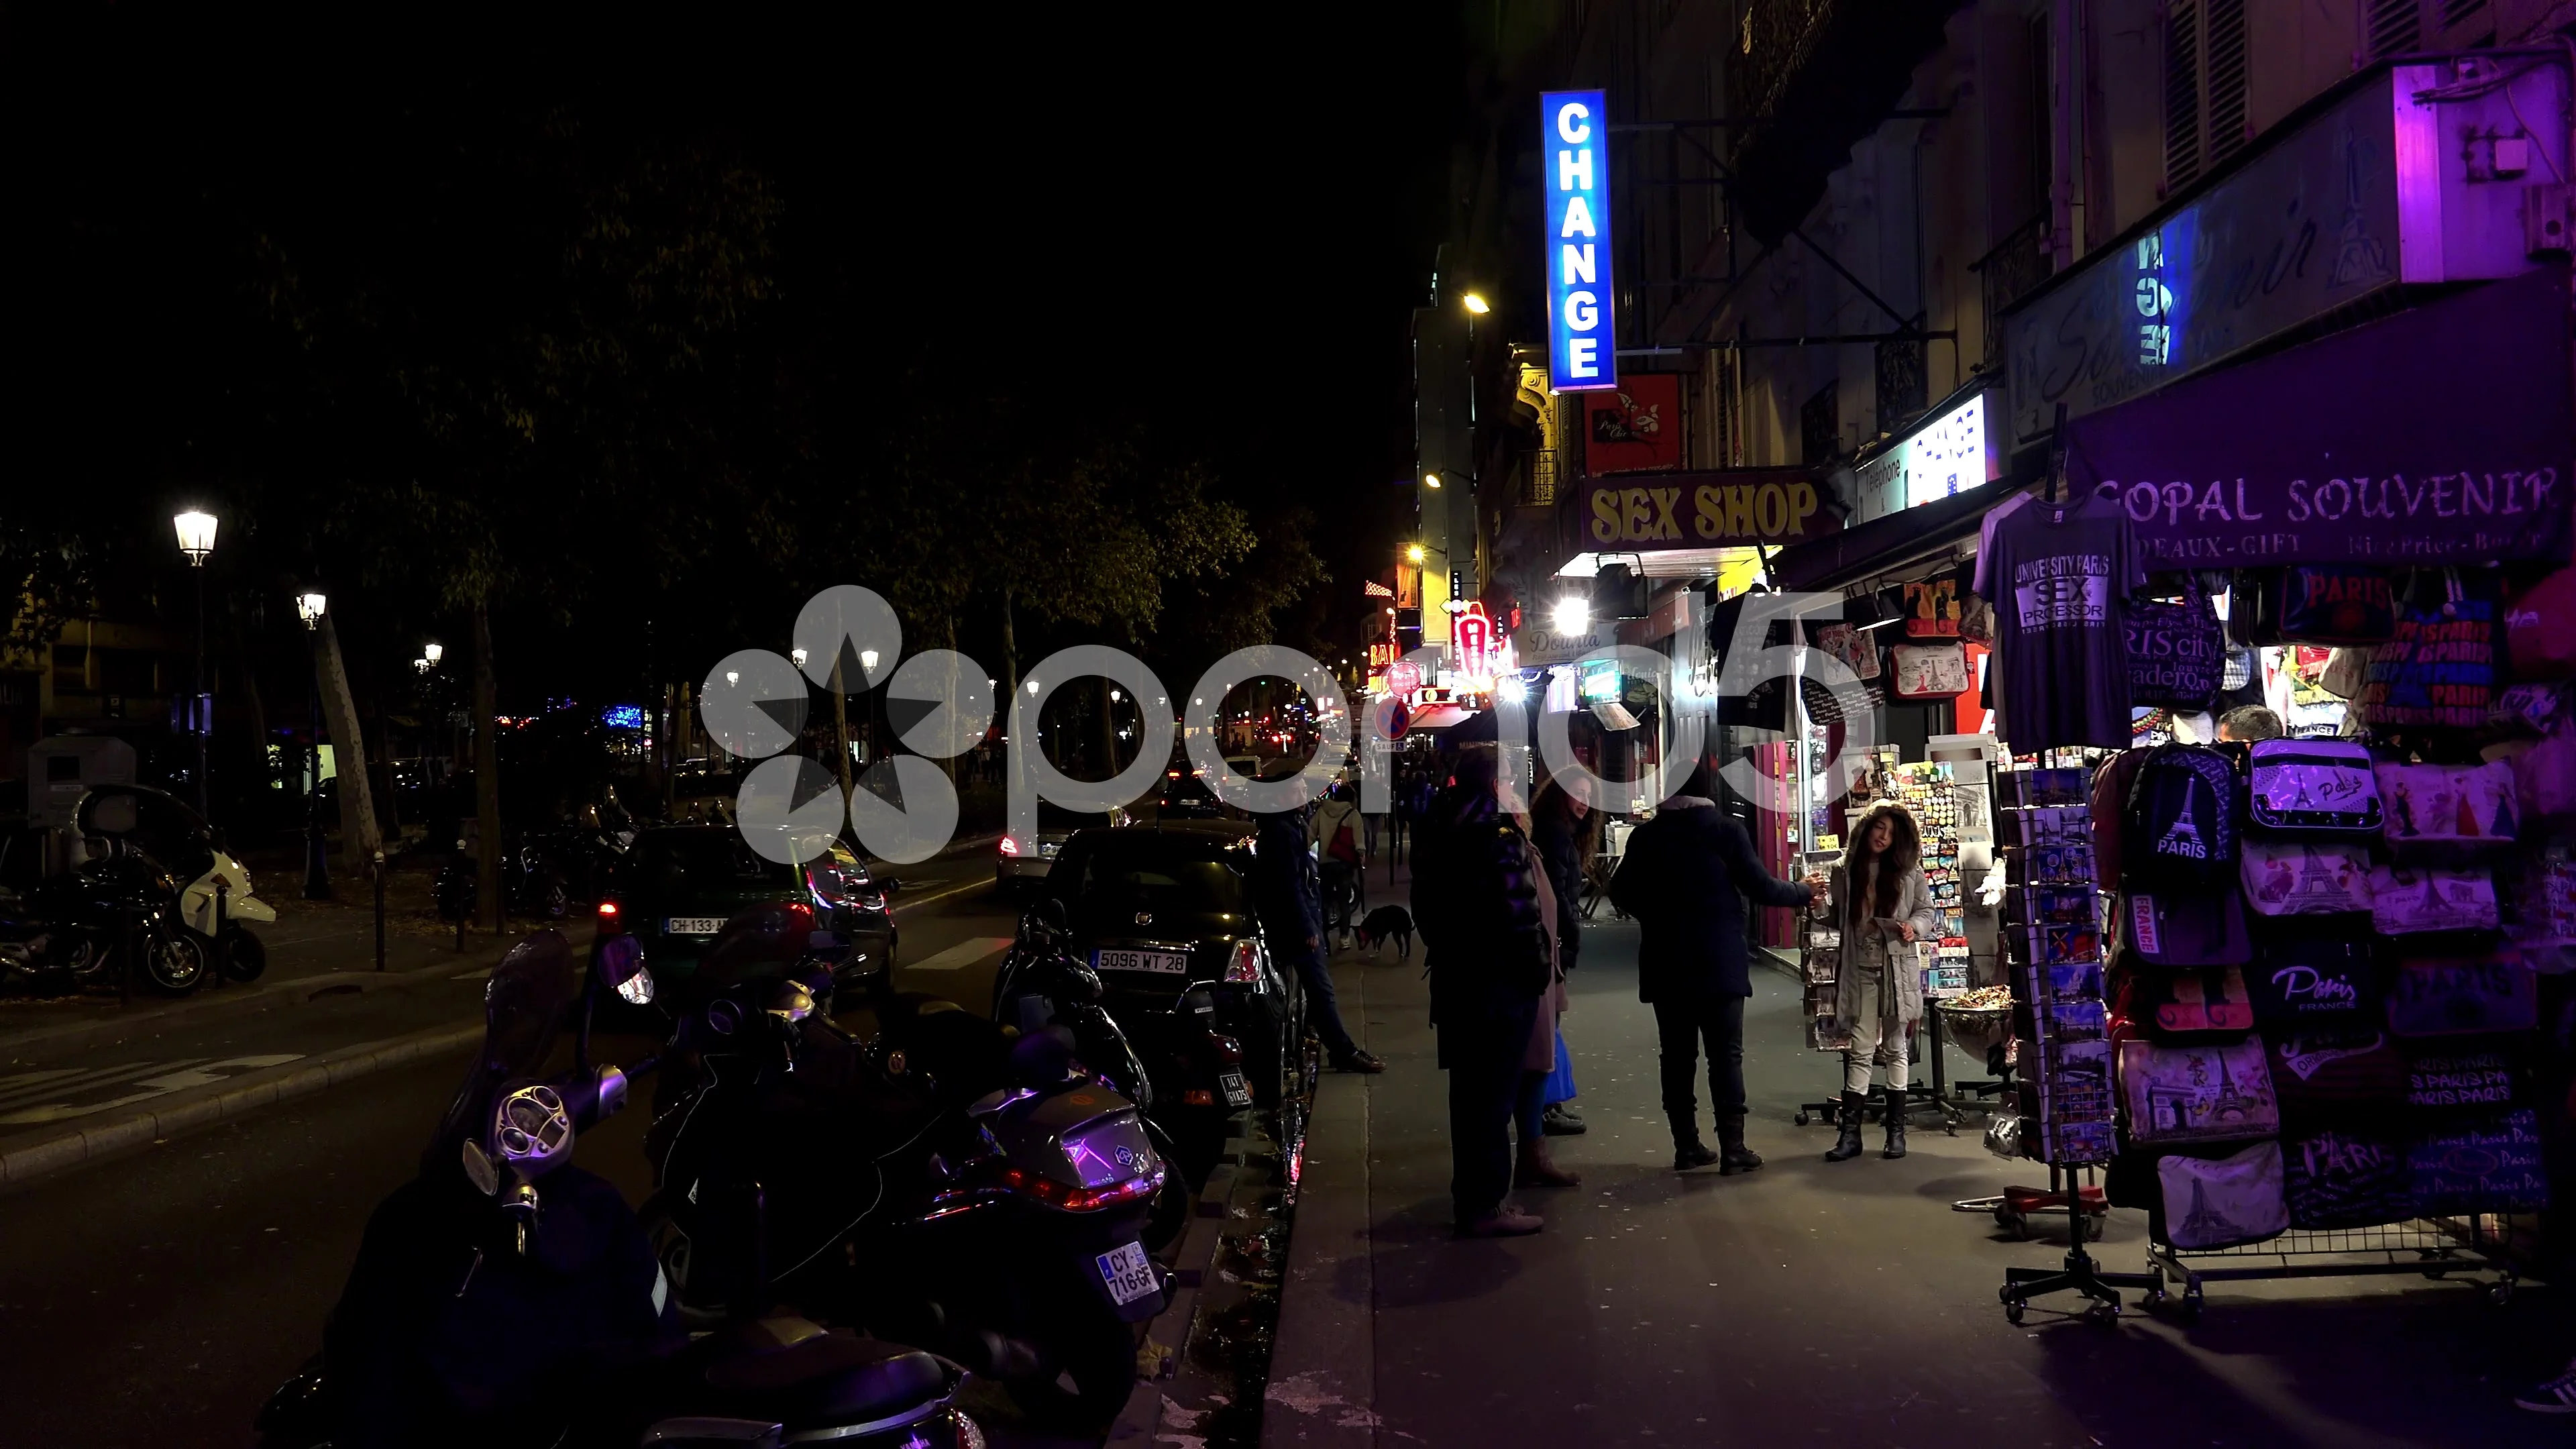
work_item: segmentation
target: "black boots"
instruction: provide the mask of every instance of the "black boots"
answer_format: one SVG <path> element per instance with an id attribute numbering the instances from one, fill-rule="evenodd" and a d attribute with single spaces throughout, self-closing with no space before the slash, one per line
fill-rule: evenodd
<path id="1" fill-rule="evenodd" d="M 1701 1140 L 1697 1130 L 1694 1112 L 1668 1112 L 1675 1148 L 1674 1167 L 1676 1171 L 1687 1171 L 1720 1161 L 1719 1154 L 1708 1149 Z"/>
<path id="2" fill-rule="evenodd" d="M 1847 1091 L 1842 1093 L 1837 1119 L 1839 1132 L 1836 1144 L 1824 1155 L 1827 1162 L 1840 1162 L 1856 1157 L 1862 1152 L 1862 1112 L 1867 1099 L 1866 1093 Z"/>
<path id="3" fill-rule="evenodd" d="M 1721 1113 L 1716 1121 L 1719 1144 L 1720 1175 L 1731 1175 L 1756 1169 L 1763 1165 L 1763 1159 L 1746 1146 L 1744 1133 L 1746 1117 L 1741 1113 L 1727 1114 Z"/>
<path id="4" fill-rule="evenodd" d="M 1908 1102 L 1906 1091 L 1900 1088 L 1889 1087 L 1884 1090 L 1883 1105 L 1883 1122 L 1885 1129 L 1885 1144 L 1881 1156 L 1886 1159 L 1899 1159 L 1907 1155 L 1905 1118 Z"/>

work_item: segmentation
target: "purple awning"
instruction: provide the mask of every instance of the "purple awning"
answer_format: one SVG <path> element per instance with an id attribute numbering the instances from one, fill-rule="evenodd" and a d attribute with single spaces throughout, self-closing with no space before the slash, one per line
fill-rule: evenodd
<path id="1" fill-rule="evenodd" d="M 2444 299 L 2261 359 L 2209 373 L 2068 424 L 2068 476 L 2079 489 L 2117 485 L 2152 569 L 2251 567 L 2294 562 L 2361 562 L 2397 567 L 2570 556 L 2571 471 L 2576 471 L 2576 402 L 2571 401 L 2569 294 L 2565 272 L 2543 269 Z"/>

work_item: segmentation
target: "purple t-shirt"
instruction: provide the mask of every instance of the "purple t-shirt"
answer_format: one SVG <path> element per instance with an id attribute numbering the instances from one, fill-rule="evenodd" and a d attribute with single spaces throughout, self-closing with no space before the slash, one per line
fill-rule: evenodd
<path id="1" fill-rule="evenodd" d="M 2126 512 L 2116 501 L 2093 498 L 2080 503 L 2050 503 L 2035 498 L 1995 520 L 1978 560 L 1973 587 L 1993 608 L 1996 634 L 1995 701 L 1998 732 L 2015 754 L 2082 745 L 2125 749 L 2130 743 L 2131 704 L 2122 613 L 2123 600 L 2146 585 L 2146 575 Z"/>

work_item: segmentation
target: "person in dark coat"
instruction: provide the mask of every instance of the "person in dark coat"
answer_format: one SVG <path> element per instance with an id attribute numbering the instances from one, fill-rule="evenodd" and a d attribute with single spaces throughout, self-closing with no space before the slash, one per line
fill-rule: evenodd
<path id="1" fill-rule="evenodd" d="M 1610 892 L 1615 905 L 1640 922 L 1639 983 L 1640 999 L 1654 1007 L 1661 1049 L 1662 1096 L 1674 1139 L 1676 1171 L 1719 1162 L 1722 1176 L 1758 1168 L 1763 1160 L 1744 1144 L 1743 1027 L 1744 1004 L 1751 994 L 1745 896 L 1760 906 L 1810 906 L 1820 897 L 1818 888 L 1774 878 L 1761 866 L 1745 828 L 1716 808 L 1709 771 L 1704 761 L 1648 822 L 1633 831 Z M 1698 1136 L 1693 1082 L 1701 1043 L 1705 1043 L 1720 1149 L 1711 1153 Z"/>
<path id="2" fill-rule="evenodd" d="M 1256 907 L 1270 951 L 1293 967 L 1304 986 L 1308 1018 L 1325 1048 L 1329 1064 L 1335 1071 L 1382 1072 L 1385 1064 L 1358 1046 L 1340 1017 L 1324 947 L 1325 933 L 1319 867 L 1309 851 L 1302 810 L 1265 813 L 1258 817 L 1253 880 Z"/>
<path id="3" fill-rule="evenodd" d="M 1518 825 L 1498 807 L 1496 750 L 1489 744 L 1463 748 L 1452 784 L 1437 795 L 1417 825 L 1411 904 L 1416 926 L 1424 940 L 1440 1066 L 1448 1072 L 1453 1202 L 1460 1235 L 1486 1237 L 1534 1233 L 1544 1221 L 1507 1203 L 1514 1163 L 1510 1129 L 1524 1083 L 1524 1065 L 1542 996 L 1554 980 L 1552 956 L 1540 914 L 1530 850 Z"/>
<path id="4" fill-rule="evenodd" d="M 1594 852 L 1599 826 L 1586 801 L 1558 781 L 1552 779 L 1539 789 L 1531 807 L 1532 833 L 1551 886 L 1557 911 L 1556 937 L 1560 970 L 1570 975 L 1577 962 L 1581 921 L 1579 906 L 1584 861 Z M 1578 1112 L 1569 1105 L 1574 1091 L 1570 1054 L 1560 1030 L 1555 1054 L 1564 1085 L 1547 1090 L 1550 1097 L 1561 1089 L 1566 1095 L 1545 1102 L 1539 1128 L 1549 1135 L 1580 1135 L 1588 1129 Z"/>

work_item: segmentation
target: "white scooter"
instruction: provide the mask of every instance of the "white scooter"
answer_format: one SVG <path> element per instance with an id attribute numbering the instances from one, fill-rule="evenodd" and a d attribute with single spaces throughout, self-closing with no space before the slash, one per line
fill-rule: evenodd
<path id="1" fill-rule="evenodd" d="M 276 910 L 253 895 L 249 872 L 219 847 L 208 869 L 180 893 L 179 914 L 182 924 L 209 948 L 212 960 L 226 979 L 242 982 L 254 980 L 264 972 L 266 964 L 265 945 L 244 923 L 275 924 Z"/>
<path id="2" fill-rule="evenodd" d="M 226 979 L 246 982 L 257 978 L 266 968 L 265 946 L 245 923 L 273 924 L 278 918 L 274 908 L 254 896 L 249 872 L 215 842 L 214 833 L 192 809 L 165 791 L 141 785 L 105 785 L 87 791 L 76 808 L 75 830 L 83 838 L 106 840 L 141 849 L 152 860 L 177 874 L 194 868 L 198 873 L 177 895 L 178 922 Z"/>

